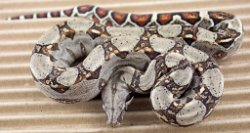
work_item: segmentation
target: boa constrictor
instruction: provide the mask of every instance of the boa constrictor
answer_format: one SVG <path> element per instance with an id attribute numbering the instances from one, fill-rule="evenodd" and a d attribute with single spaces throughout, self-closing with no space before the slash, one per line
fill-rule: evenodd
<path id="1" fill-rule="evenodd" d="M 33 14 L 9 18 L 9 20 L 80 16 L 85 18 L 70 20 L 55 26 L 45 33 L 36 44 L 32 53 L 30 65 L 33 76 L 36 84 L 44 94 L 51 98 L 61 102 L 72 103 L 79 101 L 87 101 L 102 93 L 103 107 L 107 116 L 107 122 L 113 126 L 118 125 L 121 121 L 127 107 L 133 98 L 132 93 L 150 93 L 150 98 L 154 112 L 164 121 L 168 123 L 183 126 L 191 125 L 200 121 L 209 115 L 223 93 L 224 83 L 223 76 L 219 68 L 214 59 L 220 59 L 232 54 L 240 48 L 243 35 L 243 30 L 241 22 L 234 16 L 225 12 L 213 11 L 143 14 L 126 14 L 100 8 L 96 6 L 80 6 L 66 10 Z"/>

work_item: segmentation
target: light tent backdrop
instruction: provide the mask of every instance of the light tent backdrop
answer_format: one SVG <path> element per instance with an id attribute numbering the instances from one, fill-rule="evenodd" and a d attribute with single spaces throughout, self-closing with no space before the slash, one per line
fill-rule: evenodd
<path id="1" fill-rule="evenodd" d="M 0 131 L 9 131 L 10 133 L 19 132 L 28 132 L 32 133 L 49 131 L 60 132 L 117 132 L 126 133 L 143 131 L 144 133 L 159 132 L 177 133 L 224 132 L 250 132 L 250 35 L 250 0 L 204 0 L 193 0 L 189 1 L 185 0 L 126 0 L 106 0 L 105 2 L 100 0 L 56 0 L 44 0 L 40 1 L 34 0 L 1 0 L 0 3 L 0 96 Z M 64 20 L 66 18 L 28 21 L 8 22 L 1 19 L 7 18 L 5 17 L 26 13 L 45 11 L 60 9 L 64 9 L 83 4 L 93 4 L 110 9 L 125 12 L 143 13 L 179 11 L 188 10 L 223 10 L 237 15 L 243 22 L 245 30 L 245 36 L 242 47 L 237 54 L 221 62 L 220 65 L 225 76 L 225 92 L 214 112 L 204 121 L 196 125 L 184 128 L 170 126 L 160 121 L 151 110 L 151 106 L 148 98 L 136 98 L 130 106 L 125 116 L 122 127 L 113 129 L 105 125 L 105 115 L 101 107 L 101 101 L 99 99 L 85 103 L 80 103 L 72 105 L 61 104 L 53 101 L 43 95 L 34 85 L 29 68 L 29 61 L 31 52 L 33 45 L 43 32 L 50 28 L 51 26 Z"/>

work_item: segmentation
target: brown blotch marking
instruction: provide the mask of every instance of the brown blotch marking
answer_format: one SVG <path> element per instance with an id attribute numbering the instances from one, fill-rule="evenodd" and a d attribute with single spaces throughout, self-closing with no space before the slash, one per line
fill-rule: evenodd
<path id="1" fill-rule="evenodd" d="M 200 79 L 200 85 L 193 89 L 195 93 L 194 99 L 201 101 L 205 106 L 207 111 L 206 110 L 206 115 L 213 109 L 216 104 L 216 101 L 220 99 L 218 98 L 213 96 L 205 84 L 202 83 L 202 79 Z M 196 75 L 199 76 L 200 76 L 208 69 L 218 68 L 217 64 L 215 63 L 213 59 L 209 58 L 207 61 L 195 64 L 193 64 L 195 68 Z M 203 70 L 204 71 L 200 71 L 199 68 L 202 68 Z M 202 92 L 201 89 L 204 89 Z M 212 78 L 214 77 L 209 77 Z"/>
<path id="2" fill-rule="evenodd" d="M 50 13 L 51 15 L 51 17 L 60 17 L 60 11 L 54 11 Z"/>
<path id="3" fill-rule="evenodd" d="M 195 69 L 196 69 L 200 72 L 198 73 L 203 73 L 205 71 L 204 68 L 203 64 L 199 63 L 198 63 L 196 64 L 195 65 Z"/>
<path id="4" fill-rule="evenodd" d="M 117 24 L 121 25 L 125 22 L 127 18 L 127 14 L 123 13 L 116 12 L 112 12 L 111 15 L 113 19 Z"/>
<path id="5" fill-rule="evenodd" d="M 125 59 L 129 53 L 126 51 L 121 51 L 117 53 L 116 52 L 116 56 L 121 57 L 119 58 Z"/>
<path id="6" fill-rule="evenodd" d="M 209 12 L 208 13 L 210 18 L 213 19 L 213 20 L 215 24 L 215 25 L 219 23 L 224 20 L 227 20 L 235 18 L 234 17 L 234 15 L 228 13 L 217 11 L 211 11 Z"/>
<path id="7" fill-rule="evenodd" d="M 199 12 L 182 12 L 184 13 L 180 13 L 181 18 L 186 21 L 194 25 L 196 23 L 199 21 L 200 21 L 201 17 L 200 19 Z"/>
<path id="8" fill-rule="evenodd" d="M 214 108 L 217 103 L 217 101 L 221 98 L 219 97 L 214 97 L 209 90 L 205 84 L 202 84 L 198 87 L 194 89 L 196 89 L 195 93 L 196 91 L 196 95 L 195 99 L 200 101 L 205 105 L 206 109 L 206 115 Z M 200 89 L 202 88 L 206 89 L 201 93 L 200 94 Z"/>
<path id="9" fill-rule="evenodd" d="M 153 34 L 153 30 L 152 33 L 146 30 L 145 30 L 144 34 L 140 37 L 140 39 L 136 45 L 133 50 L 136 52 L 142 50 L 143 50 L 146 55 L 151 59 L 154 59 L 157 55 L 158 57 L 159 53 L 154 51 L 150 44 L 149 37 L 150 39 L 151 34 Z"/>
<path id="10" fill-rule="evenodd" d="M 193 42 L 197 40 L 197 36 L 196 35 L 198 31 L 198 29 L 196 27 L 192 26 L 182 26 L 182 31 L 180 35 L 179 36 L 183 38 L 189 45 Z"/>
<path id="11" fill-rule="evenodd" d="M 127 57 L 128 53 L 127 51 L 118 51 L 120 50 L 113 45 L 112 44 L 110 40 L 108 41 L 107 41 L 105 45 L 102 45 L 105 52 L 105 59 L 106 61 L 110 59 L 111 55 L 114 54 L 119 57 L 123 59 L 125 59 Z"/>
<path id="12" fill-rule="evenodd" d="M 105 32 L 102 26 L 97 24 L 98 23 L 94 23 L 87 31 L 86 33 L 93 39 L 94 39 L 102 35 L 106 34 L 106 30 Z"/>
<path id="13" fill-rule="evenodd" d="M 86 79 L 86 75 L 88 72 L 84 67 L 82 64 L 83 63 L 80 63 L 76 65 L 77 71 L 78 69 L 78 74 L 76 80 L 75 79 L 75 84 L 79 83 L 80 82 L 84 79 Z"/>
<path id="14" fill-rule="evenodd" d="M 153 50 L 151 46 L 150 45 L 149 38 L 148 33 L 144 32 L 144 35 L 141 36 L 140 39 L 134 48 L 134 52 L 135 50 L 136 52 L 140 50 L 144 50 L 148 52 L 152 52 Z"/>
<path id="15" fill-rule="evenodd" d="M 152 14 L 144 15 L 140 15 L 132 14 L 131 17 L 131 21 L 137 24 L 137 25 L 142 27 L 148 24 L 151 20 Z"/>
<path id="16" fill-rule="evenodd" d="M 172 124 L 176 124 L 180 125 L 179 124 L 176 119 L 176 116 L 179 111 L 181 111 L 181 110 L 185 105 L 186 104 L 182 104 L 179 99 L 177 100 L 176 100 L 170 104 L 170 107 L 166 110 L 166 114 L 165 115 L 169 121 L 171 125 Z"/>
<path id="17" fill-rule="evenodd" d="M 73 7 L 72 9 L 68 9 L 63 11 L 66 16 L 71 16 L 73 12 Z"/>
<path id="18" fill-rule="evenodd" d="M 52 52 L 53 51 L 59 50 L 58 45 L 58 43 L 52 43 L 54 44 L 50 44 L 43 47 L 42 47 L 41 51 L 42 49 L 42 53 L 47 54 L 45 55 L 50 55 Z"/>
<path id="19" fill-rule="evenodd" d="M 58 45 L 57 43 L 53 43 L 53 44 L 44 45 L 36 44 L 32 52 L 33 53 L 38 53 L 48 56 L 50 56 L 53 50 L 54 51 L 59 50 Z"/>
<path id="20" fill-rule="evenodd" d="M 162 120 L 167 123 L 177 125 L 175 124 L 179 125 L 176 119 L 176 116 L 179 111 L 184 107 L 184 104 L 182 104 L 181 105 L 180 100 L 176 100 L 170 104 L 169 108 L 168 108 L 165 110 L 155 110 L 156 113 L 159 114 L 160 117 L 161 119 Z M 161 117 L 165 117 L 164 118 L 163 120 Z"/>
<path id="21" fill-rule="evenodd" d="M 87 80 L 96 79 L 100 78 L 99 77 L 100 72 L 102 67 L 100 66 L 96 71 L 92 72 L 90 72 L 91 74 L 91 76 L 87 78 Z"/>
<path id="22" fill-rule="evenodd" d="M 38 44 L 36 44 L 33 49 L 32 51 L 32 55 L 34 53 L 38 53 L 42 51 L 40 50 L 44 47 L 42 45 Z"/>
<path id="23" fill-rule="evenodd" d="M 61 84 L 56 81 L 57 77 L 62 74 L 65 70 L 65 68 L 59 68 L 54 66 L 52 72 L 44 79 L 42 79 L 38 80 L 43 84 L 50 86 L 51 88 L 52 89 L 57 92 L 62 94 L 63 93 L 67 91 L 70 87 L 69 86 L 65 86 Z"/>
<path id="24" fill-rule="evenodd" d="M 150 37 L 153 35 L 156 35 L 158 37 L 163 37 L 163 36 L 159 34 L 157 29 L 158 27 L 154 25 L 152 26 L 151 26 L 148 28 L 144 28 L 144 31 L 143 36 Z"/>
<path id="25" fill-rule="evenodd" d="M 75 33 L 75 31 L 71 29 L 63 34 L 65 35 L 65 36 L 72 39 L 73 40 Z"/>
<path id="26" fill-rule="evenodd" d="M 209 58 L 207 61 L 199 63 L 202 64 L 200 66 L 200 68 L 201 66 L 204 71 L 202 72 L 204 72 L 209 69 L 219 68 L 218 67 L 216 63 L 215 63 L 213 59 Z"/>
<path id="27" fill-rule="evenodd" d="M 74 30 L 70 27 L 68 26 L 67 22 L 65 22 L 61 25 L 57 25 L 58 28 L 60 33 L 60 40 L 64 39 L 64 37 L 67 37 L 73 40 L 73 39 L 75 35 L 75 30 Z"/>
<path id="28" fill-rule="evenodd" d="M 51 49 L 53 51 L 59 50 L 59 48 L 58 43 L 53 43 Z"/>
<path id="29" fill-rule="evenodd" d="M 94 79 L 98 79 L 99 77 L 100 72 L 102 67 L 100 66 L 97 70 L 92 72 L 92 71 L 87 70 L 82 64 L 83 63 L 81 63 L 76 66 L 76 67 L 78 71 L 78 75 L 75 81 L 75 84 L 80 82 L 84 79 L 89 80 Z"/>
<path id="30" fill-rule="evenodd" d="M 194 98 L 187 97 L 186 100 L 187 103 L 191 102 L 193 99 Z"/>
<path id="31" fill-rule="evenodd" d="M 157 22 L 161 25 L 165 25 L 172 21 L 173 17 L 173 14 L 169 13 L 165 13 L 163 14 L 157 14 Z"/>
<path id="32" fill-rule="evenodd" d="M 83 14 L 92 10 L 94 6 L 86 5 L 82 6 L 77 7 L 78 12 Z"/>
<path id="33" fill-rule="evenodd" d="M 47 18 L 47 13 L 38 13 L 37 16 L 37 18 Z"/>
<path id="34" fill-rule="evenodd" d="M 159 52 L 151 51 L 150 52 L 146 51 L 144 53 L 152 60 L 153 59 L 159 55 L 161 54 Z"/>
<path id="35" fill-rule="evenodd" d="M 32 19 L 33 18 L 33 14 L 29 14 L 31 15 L 25 15 L 24 18 L 27 19 Z"/>
<path id="36" fill-rule="evenodd" d="M 171 49 L 170 48 L 169 52 L 173 52 L 183 54 L 183 45 L 184 47 L 183 42 L 177 41 L 175 46 Z M 186 43 L 185 42 L 185 44 L 186 44 Z"/>
<path id="37" fill-rule="evenodd" d="M 235 39 L 236 38 L 241 34 L 236 31 L 231 29 L 226 28 L 226 30 L 225 28 L 222 32 L 218 32 L 216 41 L 217 43 L 225 48 L 229 48 L 231 46 Z"/>
<path id="38" fill-rule="evenodd" d="M 178 97 L 178 96 L 183 94 L 188 88 L 189 84 L 187 85 L 181 86 L 175 83 L 173 79 L 171 77 L 167 76 L 165 80 L 161 81 L 159 85 L 164 86 L 175 96 L 173 97 Z M 172 71 L 174 70 L 172 68 L 170 71 L 170 69 L 166 71 L 165 70 L 165 74 L 167 74 Z M 177 68 L 179 67 L 177 66 L 176 66 Z"/>
<path id="39" fill-rule="evenodd" d="M 99 8 L 96 8 L 96 14 L 101 18 L 103 18 L 107 16 L 109 11 L 105 9 L 101 8 L 97 7 Z"/>

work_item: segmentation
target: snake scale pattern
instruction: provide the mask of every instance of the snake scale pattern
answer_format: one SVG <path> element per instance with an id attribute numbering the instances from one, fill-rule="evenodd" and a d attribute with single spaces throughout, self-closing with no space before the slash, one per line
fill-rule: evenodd
<path id="1" fill-rule="evenodd" d="M 9 18 L 9 20 L 16 20 L 61 17 L 82 17 L 72 19 L 56 25 L 47 31 L 39 40 L 34 47 L 31 58 L 30 65 L 32 74 L 36 84 L 46 96 L 63 103 L 74 103 L 80 101 L 87 101 L 92 99 L 101 93 L 103 104 L 103 108 L 107 116 L 107 122 L 113 126 L 119 125 L 123 118 L 124 114 L 132 100 L 134 92 L 144 94 L 150 93 L 150 100 L 154 111 L 160 119 L 170 124 L 182 126 L 187 126 L 199 122 L 208 116 L 214 108 L 223 93 L 224 85 L 224 79 L 218 65 L 215 60 L 221 59 L 233 54 L 240 48 L 243 35 L 243 28 L 240 20 L 233 15 L 228 13 L 217 11 L 208 11 L 186 12 L 141 14 L 121 13 L 101 8 L 96 6 L 84 5 L 65 10 L 26 15 Z"/>

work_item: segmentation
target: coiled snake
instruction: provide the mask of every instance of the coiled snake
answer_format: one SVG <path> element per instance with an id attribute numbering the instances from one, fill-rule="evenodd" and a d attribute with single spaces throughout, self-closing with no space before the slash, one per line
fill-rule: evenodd
<path id="1" fill-rule="evenodd" d="M 163 13 L 139 15 L 128 13 L 128 14 L 116 12 L 93 6 L 81 6 L 66 10 L 13 17 L 9 20 L 20 19 L 27 19 L 76 16 L 85 17 L 66 21 L 53 27 L 44 34 L 36 44 L 33 50 L 31 58 L 30 65 L 33 77 L 38 88 L 47 96 L 58 101 L 68 103 L 73 103 L 79 101 L 87 101 L 95 97 L 101 92 L 103 103 L 103 108 L 107 116 L 107 122 L 113 126 L 118 125 L 121 121 L 127 107 L 133 98 L 132 93 L 150 93 L 150 98 L 154 112 L 164 121 L 168 123 L 183 126 L 191 125 L 200 121 L 209 115 L 223 93 L 224 83 L 223 76 L 219 68 L 214 59 L 220 59 L 232 54 L 240 48 L 241 43 L 243 36 L 243 30 L 241 22 L 234 16 L 225 12 L 213 11 Z"/>

